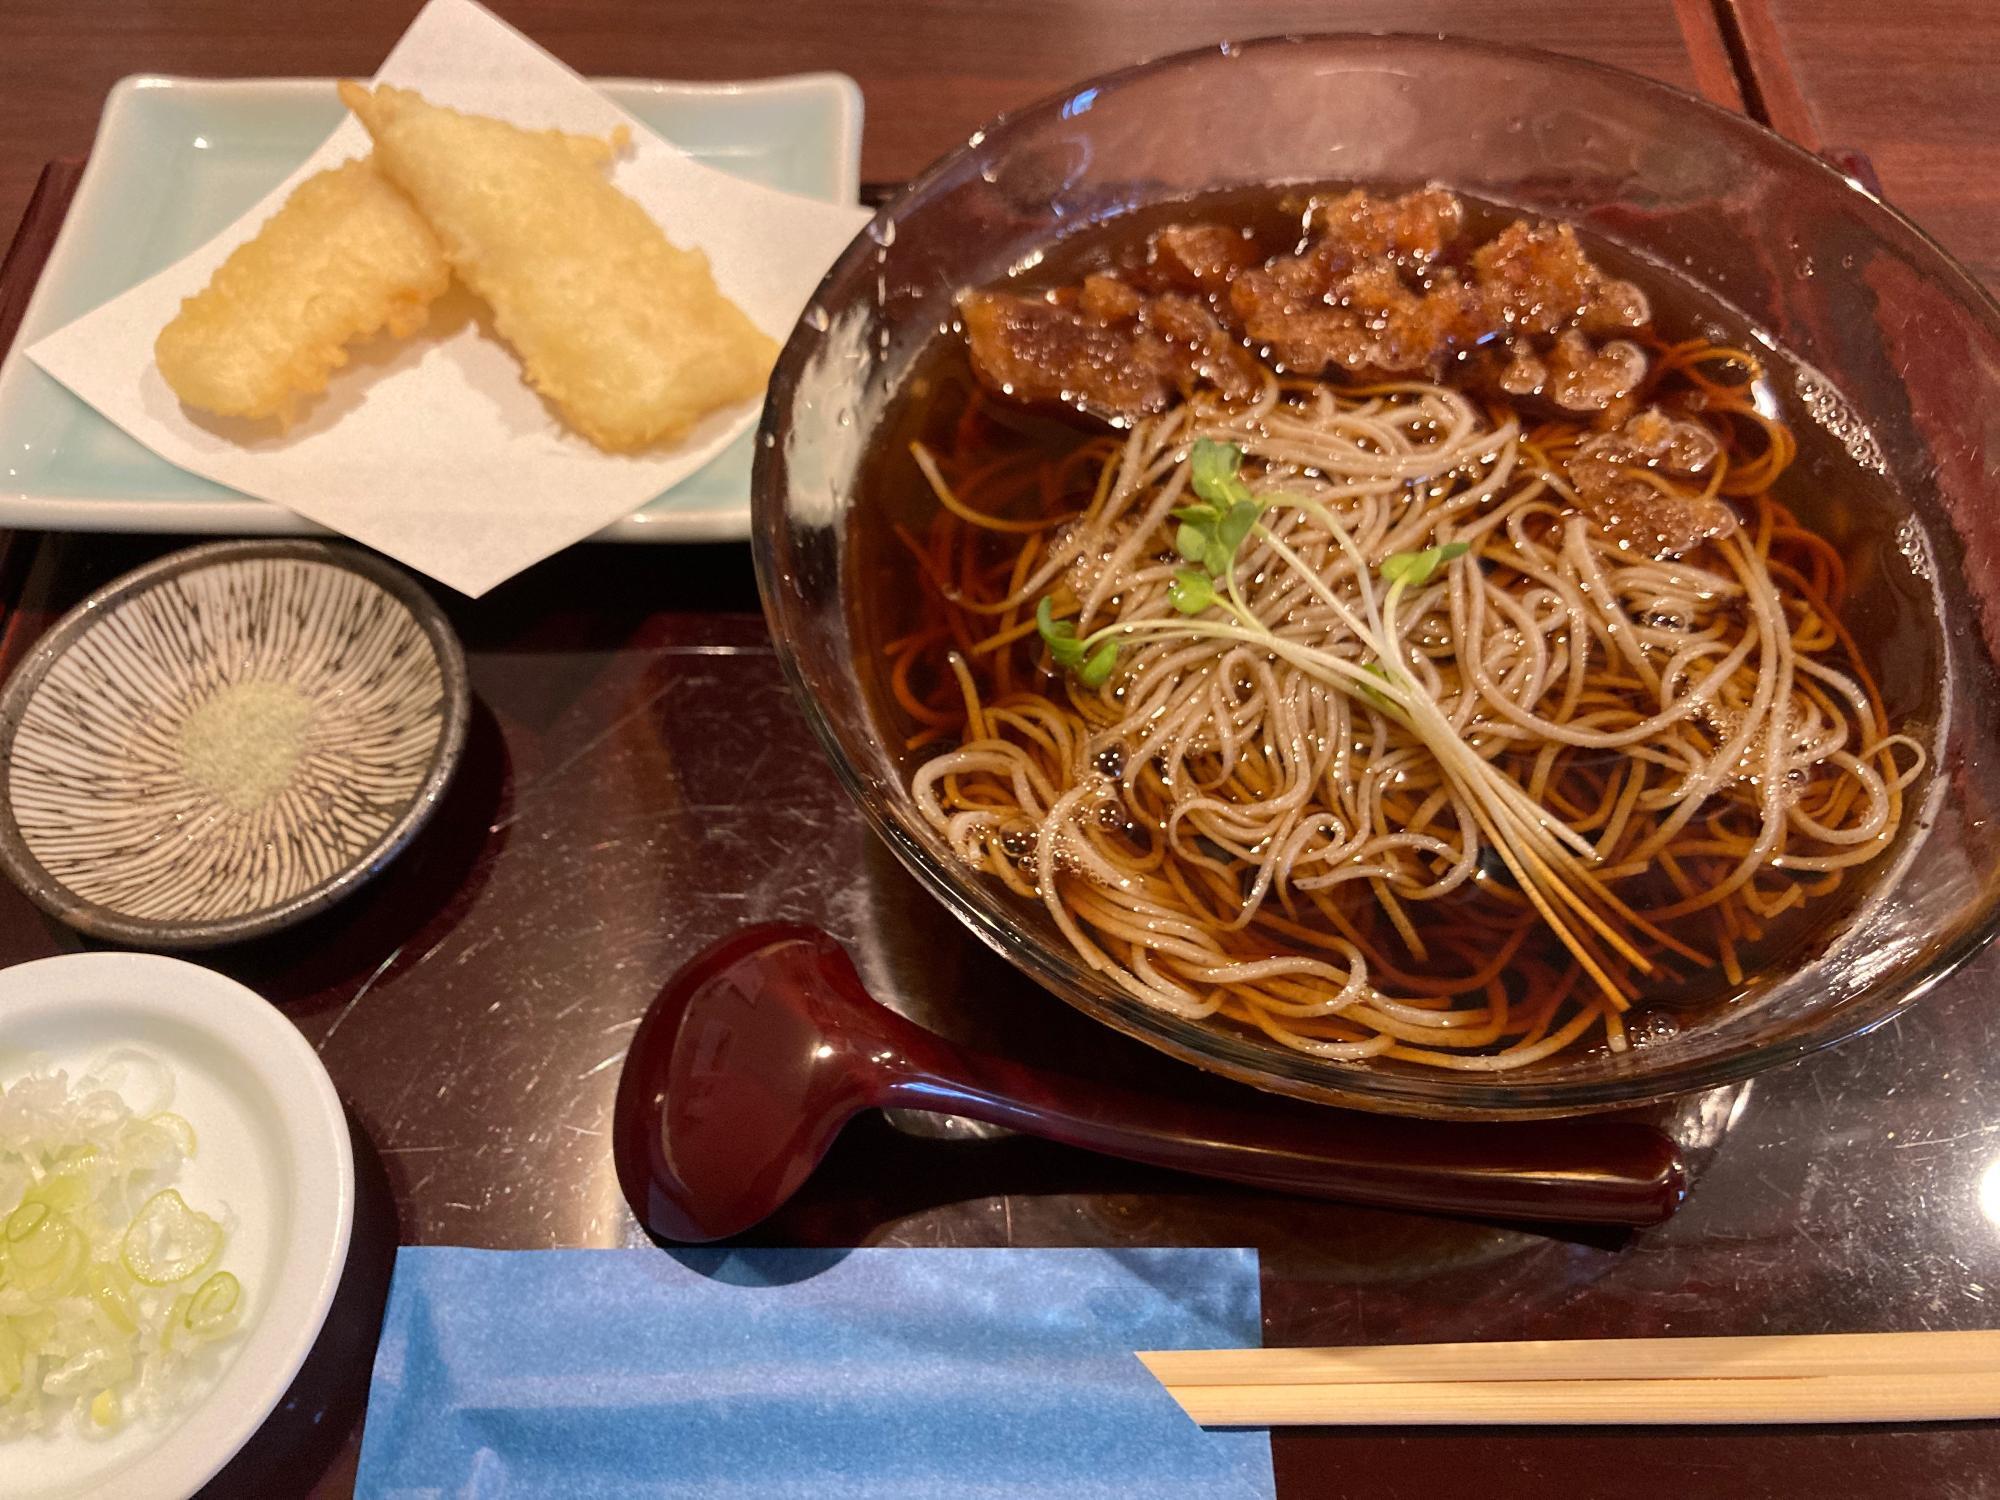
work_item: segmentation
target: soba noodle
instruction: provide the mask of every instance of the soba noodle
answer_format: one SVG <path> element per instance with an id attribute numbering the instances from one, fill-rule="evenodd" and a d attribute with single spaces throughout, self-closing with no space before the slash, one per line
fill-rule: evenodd
<path id="1" fill-rule="evenodd" d="M 1698 342 L 1656 350 L 1658 371 L 1701 393 L 1701 419 L 1722 446 L 1704 492 L 1734 499 L 1742 525 L 1676 559 L 1634 551 L 1578 509 L 1562 460 L 1591 430 L 1573 423 L 1538 424 L 1421 381 L 1361 388 L 1271 379 L 1261 400 L 1233 408 L 1201 394 L 1047 464 L 1025 455 L 961 472 L 920 446 L 913 453 L 942 505 L 926 537 L 904 533 L 932 586 L 926 624 L 890 647 L 892 687 L 916 726 L 915 804 L 958 856 L 1045 909 L 1082 960 L 1132 997 L 1186 1018 L 1227 1017 L 1304 1053 L 1486 1071 L 1518 1068 L 1593 1038 L 1620 1050 L 1633 1002 L 1708 971 L 1741 988 L 1745 951 L 1800 905 L 1822 899 L 1893 840 L 1922 749 L 1892 729 L 1837 611 L 1845 583 L 1841 557 L 1768 494 L 1793 453 L 1789 433 L 1754 409 L 1751 356 Z M 1200 463 L 1222 461 L 1252 501 L 1256 522 L 1211 582 L 1176 547 Z M 1051 675 L 1050 640 L 1108 670 Z"/>

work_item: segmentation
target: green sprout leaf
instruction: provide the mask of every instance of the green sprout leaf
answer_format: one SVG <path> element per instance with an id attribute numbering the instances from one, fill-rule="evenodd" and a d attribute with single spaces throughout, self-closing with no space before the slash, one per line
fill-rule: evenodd
<path id="1" fill-rule="evenodd" d="M 1240 473 L 1244 450 L 1234 444 L 1198 439 L 1190 454 L 1191 486 L 1203 504 L 1180 507 L 1172 513 L 1181 523 L 1175 534 L 1175 550 L 1184 560 L 1198 565 L 1214 578 L 1228 574 L 1239 547 L 1255 526 L 1264 506 L 1252 496 Z"/>
<path id="2" fill-rule="evenodd" d="M 1364 685 L 1356 685 L 1356 692 L 1379 710 L 1398 718 L 1402 717 L 1400 710 L 1391 700 L 1381 693 Z M 1386 682 L 1393 681 L 1388 671 L 1379 662 L 1369 662 L 1362 665 L 1362 670 Z"/>
<path id="3" fill-rule="evenodd" d="M 1054 620 L 1051 600 L 1046 596 L 1038 603 L 1035 615 L 1038 631 L 1048 648 L 1051 656 L 1058 666 L 1068 669 L 1076 668 L 1083 663 L 1085 653 L 1082 642 L 1078 640 L 1073 622 Z"/>
<path id="4" fill-rule="evenodd" d="M 1199 614 L 1214 603 L 1215 596 L 1212 582 L 1207 575 L 1194 569 L 1184 569 L 1176 572 L 1168 593 L 1169 601 L 1178 612 L 1187 615 Z"/>
<path id="5" fill-rule="evenodd" d="M 1419 587 L 1428 582 L 1441 565 L 1468 552 L 1471 544 L 1461 541 L 1453 541 L 1416 552 L 1400 552 L 1385 558 L 1380 567 L 1380 575 L 1386 582 L 1412 587 Z"/>
<path id="6" fill-rule="evenodd" d="M 1038 603 L 1035 614 L 1037 629 L 1057 667 L 1074 673 L 1085 686 L 1094 688 L 1102 685 L 1108 678 L 1115 662 L 1118 648 L 1115 642 L 1106 640 L 1091 653 L 1085 641 L 1078 638 L 1073 621 L 1054 619 L 1051 599 L 1045 595 Z"/>
<path id="7" fill-rule="evenodd" d="M 1113 670 L 1118 650 L 1116 641 L 1106 640 L 1076 670 L 1077 679 L 1085 686 L 1094 689 L 1102 686 Z"/>
<path id="8" fill-rule="evenodd" d="M 1235 444 L 1219 442 L 1204 438 L 1196 441 L 1191 451 L 1191 484 L 1197 496 L 1206 501 L 1220 513 L 1232 505 L 1250 500 L 1248 487 L 1239 476 L 1244 451 Z"/>
<path id="9" fill-rule="evenodd" d="M 1216 528 L 1216 539 L 1232 558 L 1257 521 L 1262 509 L 1253 500 L 1236 501 L 1218 522 Z"/>

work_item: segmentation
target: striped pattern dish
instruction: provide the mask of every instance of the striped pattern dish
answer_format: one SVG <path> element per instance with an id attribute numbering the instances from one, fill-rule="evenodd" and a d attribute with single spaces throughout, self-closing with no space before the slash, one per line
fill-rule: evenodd
<path id="1" fill-rule="evenodd" d="M 312 543 L 245 543 L 195 550 L 218 555 L 204 565 L 170 570 L 92 610 L 25 684 L 10 685 L 0 724 L 6 767 L 5 812 L 37 875 L 86 909 L 191 941 L 214 923 L 256 928 L 259 915 L 284 912 L 378 857 L 436 784 L 439 759 L 462 743 L 463 720 L 433 636 L 443 623 L 419 620 L 386 568 L 356 569 L 350 553 Z"/>

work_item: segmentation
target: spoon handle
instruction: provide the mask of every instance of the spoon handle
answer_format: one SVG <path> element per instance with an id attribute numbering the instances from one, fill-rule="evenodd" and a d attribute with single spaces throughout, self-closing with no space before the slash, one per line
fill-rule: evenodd
<path id="1" fill-rule="evenodd" d="M 954 1114 L 1133 1161 L 1298 1195 L 1386 1207 L 1522 1221 L 1647 1226 L 1669 1218 L 1686 1195 L 1686 1172 L 1674 1142 L 1655 1128 L 1630 1120 L 1465 1125 L 1375 1116 L 1274 1100 L 1234 1109 L 1163 1099 L 1022 1069 L 994 1059 L 959 1053 L 951 1072 L 900 1079 L 889 1090 L 894 1105 Z"/>
<path id="2" fill-rule="evenodd" d="M 893 1041 L 896 1058 L 877 1057 L 875 1103 L 971 1118 L 1112 1156 L 1288 1193 L 1383 1206 L 1515 1220 L 1643 1226 L 1668 1219 L 1686 1195 L 1686 1173 L 1677 1148 L 1660 1130 L 1630 1120 L 1464 1124 L 1369 1115 L 1249 1093 L 1238 1107 L 1191 1101 L 1070 1078 L 953 1046 L 890 1011 L 868 995 L 847 954 L 825 934 L 793 929 L 810 950 L 827 999 L 866 1021 L 864 1031 Z"/>

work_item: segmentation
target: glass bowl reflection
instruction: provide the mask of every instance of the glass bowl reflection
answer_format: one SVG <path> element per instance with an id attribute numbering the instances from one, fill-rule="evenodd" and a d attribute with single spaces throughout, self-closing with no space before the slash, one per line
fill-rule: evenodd
<path id="1" fill-rule="evenodd" d="M 2000 614 L 2000 308 L 1924 234 L 1832 167 L 1751 123 L 1662 85 L 1585 62 L 1484 44 L 1388 36 L 1276 38 L 1181 55 L 1106 76 L 993 123 L 890 200 L 829 273 L 784 349 L 767 400 L 753 484 L 753 547 L 772 633 L 799 698 L 849 792 L 890 849 L 975 933 L 1055 993 L 1100 1020 L 1184 1060 L 1268 1089 L 1341 1105 L 1430 1116 L 1523 1117 L 1622 1107 L 1733 1081 L 1882 1024 L 1970 956 L 1992 931 L 2000 896 L 2000 698 L 1993 671 Z M 858 666 L 847 590 L 856 585 L 848 539 L 859 462 L 919 351 L 949 326 L 954 292 L 996 278 L 1058 237 L 1148 204 L 1240 185 L 1436 182 L 1534 214 L 1570 220 L 1711 288 L 1804 365 L 1788 418 L 1822 426 L 1856 461 L 1875 465 L 1911 503 L 1896 544 L 1937 593 L 1941 623 L 1934 719 L 1941 750 L 1895 858 L 1900 866 L 1827 949 L 1723 1013 L 1627 1052 L 1575 1051 L 1509 1074 L 1471 1075 L 1314 1059 L 1245 1032 L 1180 1020 L 1122 995 L 1077 960 L 1045 919 L 958 863 L 916 812 Z"/>

